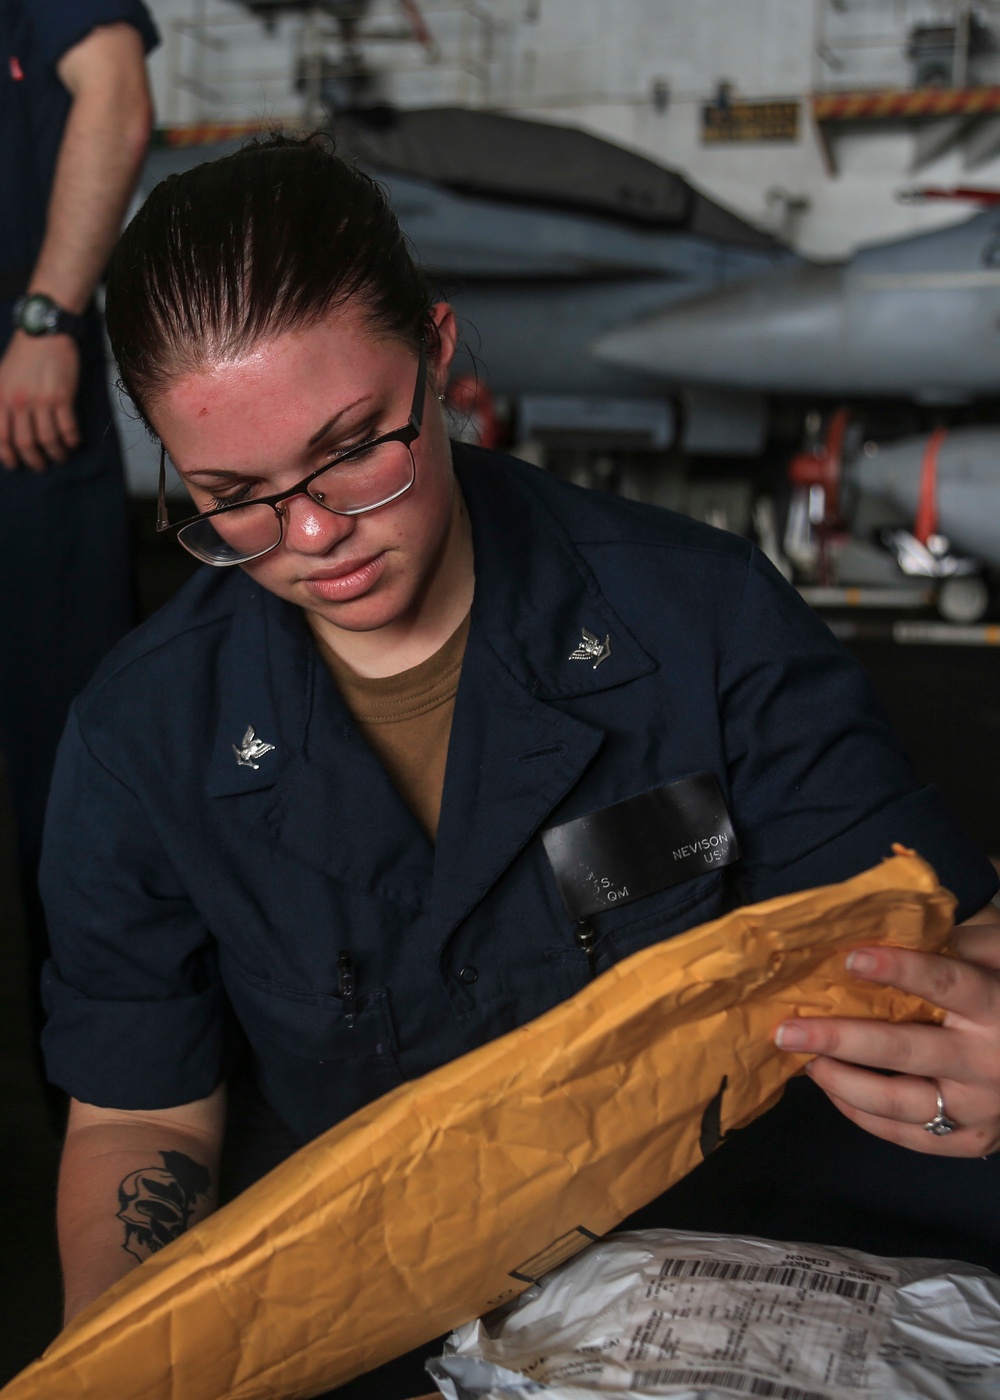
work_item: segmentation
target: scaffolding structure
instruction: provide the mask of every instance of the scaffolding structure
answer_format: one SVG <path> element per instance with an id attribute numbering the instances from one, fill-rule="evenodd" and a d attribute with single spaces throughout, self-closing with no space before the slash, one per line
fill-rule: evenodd
<path id="1" fill-rule="evenodd" d="M 961 150 L 963 169 L 974 171 L 1000 154 L 1000 0 L 818 0 L 817 33 L 812 107 L 830 170 L 837 169 L 837 134 L 871 127 L 906 126 L 914 132 L 910 171 L 916 173 L 953 149 Z"/>
<path id="2" fill-rule="evenodd" d="M 298 0 L 189 0 L 186 13 L 167 23 L 166 126 L 263 123 L 315 127 L 329 110 L 388 100 L 391 83 L 407 75 L 433 74 L 456 102 L 473 107 L 489 106 L 496 20 L 483 0 L 325 0 L 315 4 Z"/>

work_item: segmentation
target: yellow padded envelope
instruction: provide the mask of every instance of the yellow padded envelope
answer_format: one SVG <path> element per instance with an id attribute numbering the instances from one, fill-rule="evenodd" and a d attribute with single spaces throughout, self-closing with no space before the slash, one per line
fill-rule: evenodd
<path id="1" fill-rule="evenodd" d="M 748 907 L 635 954 L 546 1015 L 418 1080 L 402 1086 L 309 1144 L 233 1202 L 135 1269 L 80 1316 L 2 1392 L 3 1400 L 58 1396 L 60 1400 L 291 1400 L 329 1389 L 492 1308 L 678 1180 L 702 1160 L 701 1141 L 744 1124 L 778 1100 L 786 1079 L 808 1059 L 775 1050 L 772 1029 L 787 1015 L 831 1013 L 892 1019 L 933 1019 L 939 1014 L 918 999 L 856 980 L 844 970 L 844 951 L 865 942 L 938 950 L 948 938 L 954 902 L 921 859 L 903 852 L 850 881 Z"/>

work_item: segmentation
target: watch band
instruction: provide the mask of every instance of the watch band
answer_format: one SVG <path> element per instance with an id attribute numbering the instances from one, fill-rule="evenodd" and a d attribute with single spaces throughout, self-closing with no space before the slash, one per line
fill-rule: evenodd
<path id="1" fill-rule="evenodd" d="M 56 334 L 67 334 L 78 340 L 81 336 L 85 320 L 84 316 L 68 311 L 44 293 L 34 292 L 20 297 L 15 301 L 12 312 L 12 323 L 15 329 L 20 329 L 30 336 L 46 336 Z"/>

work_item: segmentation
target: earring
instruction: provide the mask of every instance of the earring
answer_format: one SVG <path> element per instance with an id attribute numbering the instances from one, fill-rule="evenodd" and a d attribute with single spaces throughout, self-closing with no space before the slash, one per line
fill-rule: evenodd
<path id="1" fill-rule="evenodd" d="M 445 401 L 445 394 L 438 394 L 438 398 L 439 402 L 444 403 Z"/>

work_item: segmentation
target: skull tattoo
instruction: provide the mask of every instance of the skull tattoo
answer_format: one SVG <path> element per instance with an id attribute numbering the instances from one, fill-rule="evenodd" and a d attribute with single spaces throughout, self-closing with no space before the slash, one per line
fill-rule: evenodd
<path id="1" fill-rule="evenodd" d="M 190 1222 L 200 1196 L 208 1194 L 211 1186 L 211 1177 L 207 1169 L 182 1152 L 161 1152 L 163 1167 L 147 1167 L 132 1173 L 121 1182 L 118 1189 L 119 1210 L 117 1216 L 125 1226 L 124 1249 L 141 1262 L 183 1233 Z"/>

